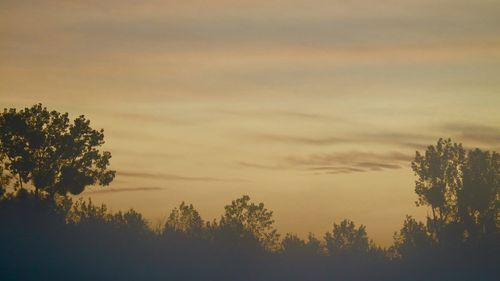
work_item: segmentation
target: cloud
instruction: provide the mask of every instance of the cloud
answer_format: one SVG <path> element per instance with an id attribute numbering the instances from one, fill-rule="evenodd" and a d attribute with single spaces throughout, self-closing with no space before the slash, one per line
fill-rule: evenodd
<path id="1" fill-rule="evenodd" d="M 439 127 L 443 130 L 449 133 L 452 137 L 456 137 L 465 142 L 470 142 L 464 144 L 469 146 L 475 144 L 491 146 L 498 146 L 500 143 L 500 127 L 497 127 L 480 124 L 466 123 L 449 123 Z"/>
<path id="2" fill-rule="evenodd" d="M 347 144 L 352 145 L 379 145 L 404 148 L 408 153 L 397 151 L 392 151 L 384 153 L 379 153 L 360 151 L 353 151 L 333 153 L 320 153 L 303 156 L 290 156 L 285 158 L 282 165 L 265 165 L 253 163 L 240 162 L 239 165 L 249 167 L 265 169 L 295 169 L 313 171 L 317 174 L 331 174 L 389 170 L 400 169 L 407 166 L 413 159 L 413 152 L 417 150 L 424 151 L 428 145 L 434 144 L 439 137 L 450 137 L 457 141 L 464 141 L 468 148 L 474 145 L 484 145 L 494 149 L 500 144 L 500 128 L 488 125 L 465 123 L 450 123 L 436 126 L 434 131 L 440 131 L 441 135 L 436 135 L 423 129 L 421 134 L 409 133 L 382 132 L 372 133 L 361 133 L 336 137 L 309 137 L 273 134 L 255 134 L 254 138 L 265 141 L 299 145 L 322 146 L 330 146 Z"/>
<path id="3" fill-rule="evenodd" d="M 392 147 L 397 146 L 406 148 L 419 149 L 425 148 L 428 144 L 433 142 L 439 138 L 425 134 L 402 133 L 386 132 L 380 132 L 376 133 L 363 133 L 345 134 L 341 137 L 335 136 L 298 136 L 279 134 L 254 134 L 250 137 L 262 141 L 279 142 L 284 143 L 301 145 L 326 146 L 344 144 L 373 144 L 390 146 Z M 361 123 L 360 126 L 364 126 Z"/>
<path id="4" fill-rule="evenodd" d="M 105 188 L 96 190 L 86 191 L 85 193 L 89 194 L 93 194 L 112 193 L 128 192 L 143 191 L 154 191 L 163 190 L 163 188 L 157 187 L 135 187 L 133 188 L 121 188 L 117 189 L 111 188 Z"/>
<path id="5" fill-rule="evenodd" d="M 466 145 L 483 145 L 495 148 L 500 144 L 500 127 L 468 123 L 457 123 L 459 122 L 439 125 L 434 126 L 432 131 L 424 128 L 413 129 L 422 133 L 401 133 L 389 131 L 382 131 L 374 133 L 360 133 L 344 134 L 340 137 L 336 136 L 303 136 L 279 134 L 254 134 L 250 137 L 261 141 L 277 142 L 282 143 L 300 145 L 323 146 L 329 146 L 345 144 L 374 145 L 381 145 L 389 147 L 398 147 L 415 150 L 425 150 L 427 146 L 433 144 L 440 138 L 450 138 L 465 142 Z M 366 126 L 360 123 L 359 126 Z M 438 135 L 434 132 L 440 132 Z"/>
<path id="6" fill-rule="evenodd" d="M 288 157 L 287 159 L 289 163 L 300 165 L 326 165 L 333 162 L 338 163 L 349 163 L 354 161 L 359 162 L 372 160 L 397 162 L 408 161 L 412 159 L 412 156 L 396 151 L 384 153 L 380 153 L 357 151 L 350 151 L 346 152 L 327 154 L 313 154 L 306 157 Z"/>
<path id="7" fill-rule="evenodd" d="M 339 167 L 328 166 L 324 167 L 313 167 L 308 169 L 316 172 L 314 173 L 318 175 L 321 174 L 335 174 L 346 173 L 361 172 L 365 172 L 366 170 L 358 168 L 350 167 Z"/>
<path id="8" fill-rule="evenodd" d="M 177 175 L 157 173 L 137 172 L 124 171 L 120 172 L 120 171 L 116 173 L 119 176 L 138 178 L 144 178 L 161 180 L 174 181 L 188 181 L 211 182 L 247 182 L 247 180 L 239 179 L 227 179 L 208 177 L 196 177 Z"/>
<path id="9" fill-rule="evenodd" d="M 214 12 L 206 17 L 189 17 L 153 15 L 146 17 L 135 16 L 127 18 L 117 17 L 90 17 L 67 23 L 61 31 L 67 33 L 78 34 L 85 38 L 106 43 L 106 46 L 127 46 L 131 48 L 154 46 L 159 44 L 165 48 L 192 48 L 249 46 L 317 45 L 335 46 L 395 43 L 411 44 L 417 41 L 441 41 L 442 39 L 457 40 L 467 37 L 489 36 L 496 37 L 493 26 L 498 24 L 497 14 L 486 10 L 471 18 L 459 16 L 444 18 L 440 15 L 409 13 L 397 13 L 383 17 L 373 14 L 366 14 L 355 16 L 334 16 L 330 13 L 322 16 L 316 15 L 297 17 L 291 17 L 276 10 L 274 14 L 263 16 L 259 13 L 252 15 L 243 13 L 239 6 L 232 10 L 240 15 L 222 15 Z M 457 29 L 457 21 L 468 25 L 468 29 Z M 448 6 L 444 6 L 440 9 L 448 9 Z M 302 12 L 298 9 L 295 13 Z"/>
<path id="10" fill-rule="evenodd" d="M 287 157 L 285 160 L 289 166 L 300 169 L 304 169 L 318 173 L 326 173 L 331 174 L 376 171 L 399 169 L 411 162 L 412 156 L 396 151 L 384 153 L 378 153 L 355 151 L 348 152 L 327 154 L 314 154 L 303 157 Z"/>
<path id="11" fill-rule="evenodd" d="M 308 137 L 292 136 L 272 134 L 260 134 L 253 137 L 260 140 L 276 142 L 280 142 L 292 144 L 319 145 L 330 145 L 344 143 L 351 141 L 347 138 L 329 137 L 320 138 Z"/>
<path id="12" fill-rule="evenodd" d="M 184 5 L 180 3 L 128 3 L 91 5 L 85 4 L 47 4 L 27 5 L 22 1 L 13 1 L 4 14 L 3 29 L 9 53 L 18 54 L 16 64 L 28 53 L 42 59 L 53 60 L 62 56 L 67 60 L 89 63 L 99 54 L 102 62 L 120 52 L 130 62 L 138 53 L 142 56 L 153 53 L 162 54 L 180 50 L 189 52 L 185 57 L 196 57 L 196 53 L 211 53 L 222 50 L 215 58 L 226 57 L 227 50 L 238 50 L 236 56 L 240 57 L 246 48 L 258 49 L 262 55 L 273 48 L 272 56 L 289 53 L 283 49 L 307 49 L 291 55 L 297 59 L 309 54 L 316 55 L 335 48 L 340 53 L 335 57 L 363 57 L 362 61 L 378 58 L 383 52 L 389 59 L 402 54 L 405 58 L 415 56 L 431 56 L 430 60 L 435 61 L 437 55 L 447 57 L 456 46 L 498 37 L 496 28 L 500 22 L 494 1 L 455 2 L 437 4 L 433 1 L 410 1 L 404 5 L 386 4 L 383 9 L 373 12 L 368 1 L 358 1 L 354 6 L 347 1 L 325 1 L 312 5 L 307 0 L 298 5 L 269 4 L 253 5 L 229 4 L 224 0 L 220 7 L 203 3 Z M 457 50 L 461 57 L 470 57 L 470 52 L 465 50 Z M 442 12 L 448 13 L 451 4 L 455 11 L 449 16 L 443 17 Z M 340 50 L 346 48 L 359 47 L 354 53 Z M 473 51 L 482 50 L 487 46 L 472 46 Z M 435 43 L 439 45 L 429 48 L 425 47 Z M 26 63 L 34 63 L 31 57 Z M 403 9 L 397 6 L 413 7 Z"/>
<path id="13" fill-rule="evenodd" d="M 242 167 L 253 168 L 260 169 L 275 170 L 286 169 L 288 168 L 280 165 L 267 165 L 254 163 L 244 162 L 237 162 L 238 165 Z"/>
<path id="14" fill-rule="evenodd" d="M 165 116 L 161 116 L 150 114 L 139 113 L 125 112 L 117 112 L 119 113 L 114 113 L 113 112 L 112 117 L 120 119 L 125 119 L 142 123 L 146 122 L 149 123 L 160 123 L 172 125 L 186 124 L 189 122 Z"/>
<path id="15" fill-rule="evenodd" d="M 240 167 L 270 170 L 302 170 L 314 172 L 314 174 L 332 174 L 376 171 L 400 169 L 408 165 L 414 156 L 396 151 L 382 153 L 378 153 L 358 151 L 343 152 L 326 154 L 312 154 L 304 156 L 291 156 L 283 158 L 280 163 L 273 165 L 256 163 L 242 162 L 236 162 Z"/>
<path id="16" fill-rule="evenodd" d="M 315 121 L 322 121 L 320 120 L 329 121 L 346 121 L 338 117 L 331 116 L 322 114 L 312 113 L 300 111 L 286 110 L 237 110 L 216 110 L 216 112 L 222 114 L 238 116 L 254 118 L 282 118 L 280 117 L 286 118 L 290 117 L 296 119 L 308 120 Z"/>

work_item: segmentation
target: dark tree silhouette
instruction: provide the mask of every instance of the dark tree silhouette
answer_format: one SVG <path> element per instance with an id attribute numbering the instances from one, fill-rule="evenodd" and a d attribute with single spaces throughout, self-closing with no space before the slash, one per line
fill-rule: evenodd
<path id="1" fill-rule="evenodd" d="M 56 194 L 64 195 L 68 193 L 75 194 L 81 193 L 86 186 L 95 184 L 108 185 L 114 178 L 115 172 L 107 169 L 111 155 L 108 151 L 100 152 L 98 148 L 104 144 L 104 137 L 103 130 L 98 131 L 91 128 L 90 123 L 83 115 L 70 122 L 67 113 L 62 114 L 56 111 L 49 111 L 40 104 L 17 111 L 13 108 L 4 110 L 0 117 L 0 154 L 4 156 L 4 166 L 16 178 L 18 186 L 22 188 L 23 184 L 31 183 L 35 190 L 35 194 L 44 193 L 52 197 Z"/>
<path id="2" fill-rule="evenodd" d="M 306 247 L 306 242 L 295 234 L 287 233 L 283 239 L 281 243 L 282 245 L 282 249 L 285 253 L 292 254 L 302 254 L 302 253 Z"/>
<path id="3" fill-rule="evenodd" d="M 131 235 L 138 239 L 152 234 L 152 231 L 148 225 L 148 223 L 141 214 L 132 209 L 125 212 L 120 211 L 115 213 L 110 212 L 104 204 L 100 205 L 95 205 L 90 198 L 86 201 L 80 199 L 75 202 L 69 211 L 67 216 L 67 220 L 70 225 L 76 226 L 85 232 L 104 233 L 118 233 L 122 235 Z"/>
<path id="4" fill-rule="evenodd" d="M 465 230 L 469 239 L 479 239 L 483 236 L 492 234 L 498 231 L 499 227 L 500 195 L 500 154 L 495 152 L 483 151 L 479 149 L 471 150 L 467 155 L 467 158 L 462 170 L 463 178 L 463 184 L 457 195 L 457 199 L 459 218 L 464 225 Z"/>
<path id="5" fill-rule="evenodd" d="M 352 221 L 346 219 L 338 224 L 334 223 L 332 232 L 327 232 L 325 235 L 326 248 L 328 252 L 331 256 L 361 254 L 365 254 L 369 252 L 370 248 L 370 242 L 367 235 L 366 231 L 365 226 L 361 225 L 357 229 L 355 225 Z"/>
<path id="6" fill-rule="evenodd" d="M 152 234 L 152 232 L 148 225 L 148 221 L 143 217 L 141 213 L 139 213 L 133 209 L 129 209 L 128 211 L 124 212 L 120 211 L 116 213 L 111 217 L 111 221 L 114 227 L 120 231 L 125 233 L 129 233 L 136 236 L 139 240 L 142 237 L 147 236 Z"/>
<path id="7" fill-rule="evenodd" d="M 163 234 L 168 236 L 169 235 L 183 235 L 191 237 L 196 237 L 201 238 L 205 231 L 204 226 L 204 222 L 197 210 L 193 206 L 192 204 L 187 205 L 183 201 L 178 208 L 173 209 L 168 217 L 164 227 Z"/>
<path id="8" fill-rule="evenodd" d="M 221 228 L 226 229 L 233 230 L 237 233 L 243 233 L 247 232 L 254 236 L 266 249 L 276 249 L 279 245 L 279 235 L 274 227 L 274 221 L 272 218 L 273 212 L 265 208 L 264 204 L 262 203 L 255 204 L 250 202 L 250 198 L 247 194 L 242 197 L 232 201 L 230 205 L 225 206 L 225 212 L 221 219 L 219 224 Z"/>
<path id="9" fill-rule="evenodd" d="M 461 144 L 452 143 L 450 139 L 439 139 L 436 145 L 432 145 L 427 148 L 424 155 L 417 151 L 415 159 L 412 163 L 412 168 L 418 178 L 415 182 L 415 191 L 418 196 L 417 206 L 427 205 L 431 207 L 433 224 L 431 230 L 435 235 L 439 235 L 442 227 L 447 223 L 455 219 L 457 215 L 455 201 L 452 199 L 457 197 L 457 192 L 461 185 L 461 177 L 460 172 L 465 161 L 465 151 Z"/>
<path id="10" fill-rule="evenodd" d="M 7 188 L 9 185 L 11 178 L 12 177 L 8 174 L 6 172 L 4 165 L 5 162 L 4 161 L 5 156 L 2 154 L 0 154 L 0 199 L 2 198 L 5 193 Z"/>
<path id="11" fill-rule="evenodd" d="M 283 239 L 281 243 L 282 252 L 286 254 L 295 255 L 306 255 L 311 256 L 316 255 L 320 255 L 324 253 L 323 248 L 321 241 L 316 238 L 312 233 L 309 234 L 306 241 L 302 239 L 295 234 L 287 233 Z"/>
<path id="12" fill-rule="evenodd" d="M 459 244 L 466 240 L 473 240 L 489 233 L 497 233 L 499 228 L 500 190 L 500 158 L 497 152 L 492 153 L 478 149 L 473 150 L 466 153 L 461 144 L 453 143 L 450 139 L 446 140 L 440 139 L 435 146 L 429 146 L 424 155 L 417 152 L 415 159 L 412 163 L 412 167 L 417 177 L 415 190 L 419 198 L 417 205 L 429 205 L 432 211 L 432 216 L 428 218 L 427 229 L 433 234 L 433 238 L 442 244 L 446 243 Z"/>
<path id="13" fill-rule="evenodd" d="M 427 250 L 429 250 L 432 245 L 433 241 L 429 232 L 428 231 L 426 226 L 422 222 L 417 222 L 414 218 L 410 216 L 406 216 L 402 229 L 394 234 L 394 244 L 392 248 L 398 256 L 403 257 L 409 257 L 413 255 L 418 255 Z"/>

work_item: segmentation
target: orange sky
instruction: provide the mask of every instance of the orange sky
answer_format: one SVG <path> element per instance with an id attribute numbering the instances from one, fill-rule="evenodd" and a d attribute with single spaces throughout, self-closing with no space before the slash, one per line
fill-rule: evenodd
<path id="1" fill-rule="evenodd" d="M 407 213 L 423 219 L 426 210 L 414 206 L 413 176 L 408 164 L 414 152 L 442 137 L 452 137 L 466 146 L 500 150 L 500 11 L 499 1 L 432 0 L 406 1 L 107 1 L 7 1 L 0 2 L 0 106 L 21 107 L 40 102 L 52 109 L 67 111 L 74 116 L 85 114 L 97 128 L 105 128 L 106 148 L 113 153 L 112 165 L 118 172 L 115 182 L 103 192 L 96 188 L 84 194 L 117 210 L 132 207 L 142 212 L 155 224 L 161 221 L 172 208 L 184 200 L 193 203 L 206 219 L 218 218 L 229 201 L 245 193 L 273 209 L 279 230 L 303 235 L 310 231 L 322 236 L 336 220 L 347 218 L 366 225 L 370 236 L 378 243 L 388 246 Z"/>

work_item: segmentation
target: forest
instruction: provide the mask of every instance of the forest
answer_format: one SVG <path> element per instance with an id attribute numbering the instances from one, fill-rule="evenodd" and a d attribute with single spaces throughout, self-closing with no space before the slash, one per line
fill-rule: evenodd
<path id="1" fill-rule="evenodd" d="M 347 219 L 332 223 L 331 229 L 321 236 L 300 237 L 292 233 L 280 234 L 276 228 L 272 210 L 244 195 L 227 203 L 220 218 L 210 221 L 204 220 L 192 204 L 183 202 L 169 213 L 163 226 L 153 226 L 136 210 L 110 212 L 106 205 L 97 205 L 90 199 L 76 199 L 88 186 L 108 186 L 117 175 L 110 167 L 111 152 L 101 150 L 104 141 L 104 131 L 93 129 L 84 115 L 71 121 L 68 114 L 49 110 L 40 104 L 24 109 L 7 108 L 0 115 L 0 280 L 294 280 L 312 281 L 317 280 L 500 280 L 500 153 L 477 148 L 468 149 L 450 139 L 442 138 L 422 151 L 417 151 L 411 164 L 415 177 L 415 198 L 417 206 L 428 209 L 426 221 L 419 221 L 410 216 L 402 217 L 401 229 L 394 233 L 392 246 L 385 248 L 376 245 L 368 236 L 365 226 Z"/>

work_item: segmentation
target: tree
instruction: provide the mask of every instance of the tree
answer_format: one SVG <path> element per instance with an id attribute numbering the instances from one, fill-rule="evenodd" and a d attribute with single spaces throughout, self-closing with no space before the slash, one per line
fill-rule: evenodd
<path id="1" fill-rule="evenodd" d="M 366 231 L 365 226 L 361 225 L 358 229 L 352 221 L 346 219 L 338 224 L 334 223 L 332 232 L 327 232 L 325 235 L 326 247 L 328 252 L 331 256 L 342 255 L 361 254 L 368 253 L 370 249 L 370 242 L 367 235 Z"/>
<path id="2" fill-rule="evenodd" d="M 440 139 L 436 146 L 429 146 L 424 155 L 417 152 L 415 159 L 412 163 L 412 167 L 417 177 L 415 190 L 419 198 L 416 205 L 427 205 L 431 207 L 432 217 L 428 217 L 427 229 L 432 233 L 435 240 L 452 244 L 461 243 L 466 240 L 476 239 L 494 233 L 498 233 L 499 225 L 500 193 L 500 155 L 495 152 L 483 151 L 478 148 L 467 152 L 463 149 L 461 144 L 453 143 L 450 139 L 446 140 Z"/>
<path id="3" fill-rule="evenodd" d="M 86 186 L 97 184 L 104 186 L 109 184 L 114 178 L 116 172 L 107 169 L 111 155 L 108 151 L 101 152 L 98 148 L 104 144 L 104 137 L 103 130 L 96 131 L 90 127 L 90 122 L 82 114 L 71 123 L 67 113 L 62 114 L 56 111 L 49 111 L 40 104 L 17 111 L 13 108 L 4 110 L 0 117 L 0 153 L 5 159 L 4 164 L 6 169 L 15 176 L 19 187 L 23 189 L 23 184 L 31 183 L 35 190 L 36 195 L 42 193 L 52 197 L 56 194 L 66 195 L 67 193 L 76 194 L 82 193 Z"/>
<path id="4" fill-rule="evenodd" d="M 95 205 L 89 197 L 88 202 L 80 199 L 73 204 L 67 216 L 68 223 L 79 228 L 78 229 L 94 233 L 103 232 L 108 234 L 112 233 L 113 235 L 120 234 L 130 235 L 139 237 L 143 237 L 152 233 L 148 225 L 148 223 L 141 214 L 132 209 L 129 210 L 124 213 L 120 211 L 114 214 L 110 212 L 105 204 Z"/>
<path id="5" fill-rule="evenodd" d="M 320 241 L 311 233 L 308 236 L 307 242 L 300 238 L 295 234 L 287 233 L 284 239 L 282 240 L 281 245 L 282 251 L 287 254 L 298 255 L 302 254 L 311 255 L 316 255 L 322 253 L 322 246 Z"/>
<path id="6" fill-rule="evenodd" d="M 192 204 L 187 205 L 183 201 L 178 208 L 174 208 L 170 214 L 165 224 L 164 229 L 164 234 L 182 234 L 193 237 L 200 237 L 203 232 L 204 223 L 201 217 L 198 212 L 193 206 Z"/>
<path id="7" fill-rule="evenodd" d="M 461 144 L 454 143 L 449 139 L 439 139 L 435 146 L 432 145 L 427 148 L 424 155 L 417 151 L 414 161 L 410 164 L 418 179 L 415 182 L 415 191 L 418 196 L 417 206 L 421 206 L 426 205 L 430 206 L 432 213 L 432 225 L 431 230 L 438 236 L 442 229 L 448 222 L 455 220 L 457 216 L 457 210 L 456 201 L 457 193 L 462 184 L 462 168 L 465 162 L 465 151 Z"/>
<path id="8" fill-rule="evenodd" d="M 141 238 L 152 234 L 153 233 L 149 227 L 147 220 L 143 217 L 141 213 L 139 213 L 133 209 L 130 209 L 124 213 L 120 211 L 112 216 L 110 220 L 112 226 L 114 226 L 117 230 L 123 234 L 128 234 L 135 238 Z"/>
<path id="9" fill-rule="evenodd" d="M 418 255 L 422 251 L 428 249 L 432 244 L 432 239 L 426 227 L 423 223 L 417 221 L 410 216 L 406 216 L 402 229 L 394 234 L 394 244 L 393 249 L 397 254 L 397 255 L 402 257 L 406 257 L 414 255 Z"/>
<path id="10" fill-rule="evenodd" d="M 500 154 L 495 152 L 483 151 L 479 149 L 469 151 L 463 170 L 463 184 L 458 193 L 457 200 L 459 216 L 461 221 L 464 225 L 469 237 L 474 238 L 490 233 L 498 232 L 499 224 L 500 198 Z"/>
<path id="11" fill-rule="evenodd" d="M 255 204 L 250 202 L 250 198 L 247 194 L 242 197 L 232 201 L 230 205 L 225 206 L 225 213 L 220 221 L 220 227 L 233 230 L 235 233 L 239 233 L 242 235 L 249 233 L 263 245 L 267 250 L 275 250 L 279 245 L 279 235 L 274 227 L 274 221 L 272 218 L 273 212 L 264 207 L 264 203 Z"/>
<path id="12" fill-rule="evenodd" d="M 282 241 L 282 249 L 284 253 L 291 254 L 298 254 L 302 253 L 307 243 L 296 235 L 295 234 L 287 233 Z"/>
<path id="13" fill-rule="evenodd" d="M 3 159 L 4 157 L 1 153 L 0 156 L 0 200 L 6 192 L 6 190 L 9 184 L 11 179 L 10 175 L 6 174 L 5 171 L 4 163 Z"/>
<path id="14" fill-rule="evenodd" d="M 107 224 L 105 223 L 110 220 L 111 216 L 108 212 L 108 210 L 105 204 L 99 206 L 94 204 L 90 198 L 86 201 L 80 198 L 72 206 L 67 219 L 70 224 L 87 225 L 91 226 Z"/>

